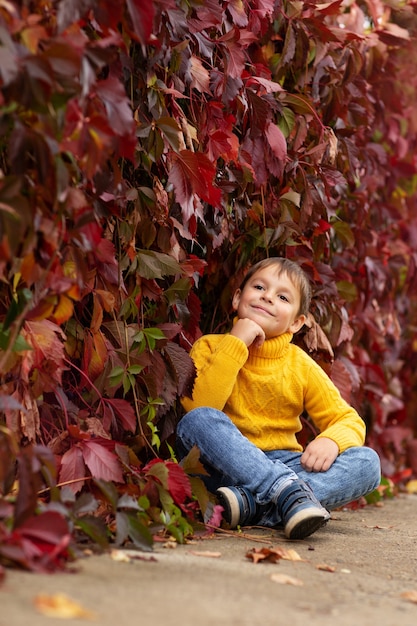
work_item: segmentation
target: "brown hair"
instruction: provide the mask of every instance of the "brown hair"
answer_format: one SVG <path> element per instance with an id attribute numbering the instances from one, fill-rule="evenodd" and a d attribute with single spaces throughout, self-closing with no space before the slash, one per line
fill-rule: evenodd
<path id="1" fill-rule="evenodd" d="M 240 286 L 242 292 L 248 280 L 258 271 L 271 266 L 276 266 L 278 275 L 285 272 L 299 291 L 300 297 L 300 305 L 298 315 L 308 315 L 312 293 L 310 283 L 308 277 L 299 265 L 291 260 L 280 257 L 271 257 L 258 262 L 251 267 L 246 274 Z"/>

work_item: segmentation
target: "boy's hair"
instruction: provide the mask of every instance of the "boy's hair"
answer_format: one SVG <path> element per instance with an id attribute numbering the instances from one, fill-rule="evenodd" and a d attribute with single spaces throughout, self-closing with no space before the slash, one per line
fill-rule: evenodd
<path id="1" fill-rule="evenodd" d="M 291 260 L 280 257 L 271 257 L 258 262 L 251 267 L 246 274 L 240 286 L 242 292 L 248 280 L 258 271 L 270 266 L 276 266 L 278 276 L 283 273 L 287 274 L 290 279 L 299 291 L 300 295 L 300 305 L 298 315 L 308 315 L 312 293 L 310 283 L 308 277 L 299 265 Z"/>

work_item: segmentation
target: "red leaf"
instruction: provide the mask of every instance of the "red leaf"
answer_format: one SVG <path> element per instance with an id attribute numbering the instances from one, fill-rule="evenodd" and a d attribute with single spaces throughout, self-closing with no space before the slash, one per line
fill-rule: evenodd
<path id="1" fill-rule="evenodd" d="M 152 32 L 153 19 L 154 15 L 154 9 L 152 0 L 127 0 L 126 2 L 132 21 L 135 33 L 142 44 L 147 43 Z"/>
<path id="2" fill-rule="evenodd" d="M 59 474 L 59 479 L 60 483 L 71 483 L 67 486 L 75 493 L 81 490 L 84 482 L 83 480 L 77 480 L 85 478 L 87 473 L 83 457 L 82 451 L 79 445 L 75 445 L 67 451 L 62 457 L 61 462 L 61 466 Z"/>
<path id="3" fill-rule="evenodd" d="M 268 142 L 275 157 L 280 160 L 284 162 L 287 154 L 287 144 L 284 136 L 281 130 L 273 123 L 269 123 L 266 127 L 266 137 Z"/>
<path id="4" fill-rule="evenodd" d="M 3 547 L 3 553 L 27 568 L 36 571 L 50 571 L 62 565 L 62 559 L 68 558 L 67 549 L 71 539 L 67 522 L 61 514 L 55 511 L 47 511 L 37 516 L 32 517 L 13 532 L 7 545 Z"/>
<path id="5" fill-rule="evenodd" d="M 131 107 L 124 88 L 120 81 L 114 77 L 110 77 L 107 79 L 99 82 L 96 87 L 96 92 L 105 104 L 108 122 L 115 133 L 124 138 L 124 141 L 120 144 L 120 148 L 123 148 L 123 156 L 129 157 L 133 157 L 134 148 L 136 145 L 136 139 L 134 131 L 135 126 Z M 126 142 L 130 139 L 131 145 L 126 155 Z"/>
<path id="6" fill-rule="evenodd" d="M 245 53 L 239 40 L 240 38 L 240 30 L 236 27 L 227 32 L 227 33 L 218 39 L 219 44 L 221 42 L 225 44 L 225 49 L 227 50 L 225 62 L 225 73 L 232 78 L 240 78 L 245 68 Z"/>
<path id="7" fill-rule="evenodd" d="M 130 403 L 126 400 L 122 399 L 104 399 L 105 403 L 110 406 L 114 413 L 120 420 L 124 429 L 129 431 L 135 433 L 137 424 L 136 415 L 134 410 Z"/>
<path id="8" fill-rule="evenodd" d="M 44 544 L 59 545 L 64 539 L 68 546 L 70 535 L 68 525 L 64 517 L 59 513 L 55 511 L 47 511 L 39 515 L 34 516 L 24 522 L 16 531 L 20 535 L 30 539 L 38 545 Z"/>
<path id="9" fill-rule="evenodd" d="M 123 482 L 123 474 L 117 456 L 102 445 L 94 441 L 82 441 L 82 449 L 84 460 L 92 475 L 96 478 L 101 479 L 106 481 Z"/>
<path id="10" fill-rule="evenodd" d="M 192 494 L 190 480 L 180 465 L 171 461 L 166 461 L 165 464 L 168 470 L 168 489 L 176 504 L 180 506 L 185 502 L 186 498 L 191 498 Z"/>
<path id="11" fill-rule="evenodd" d="M 175 159 L 169 175 L 169 182 L 173 184 L 177 201 L 182 205 L 187 204 L 194 194 L 214 206 L 218 206 L 220 202 L 221 192 L 219 188 L 213 186 L 213 182 L 216 171 L 216 168 L 206 155 L 183 149 L 180 153 L 175 155 Z"/>

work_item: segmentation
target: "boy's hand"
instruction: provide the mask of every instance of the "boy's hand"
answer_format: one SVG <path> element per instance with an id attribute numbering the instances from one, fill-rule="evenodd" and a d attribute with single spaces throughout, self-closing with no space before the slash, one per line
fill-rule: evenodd
<path id="1" fill-rule="evenodd" d="M 265 340 L 265 334 L 262 328 L 255 322 L 247 318 L 242 318 L 237 321 L 234 325 L 230 333 L 230 334 L 239 338 L 245 343 L 247 347 L 251 346 L 252 344 L 258 347 L 262 345 Z"/>
<path id="2" fill-rule="evenodd" d="M 313 472 L 324 472 L 328 470 L 336 459 L 339 453 L 338 445 L 332 440 L 326 437 L 321 437 L 315 439 L 309 443 L 301 457 L 301 465 L 306 471 Z"/>

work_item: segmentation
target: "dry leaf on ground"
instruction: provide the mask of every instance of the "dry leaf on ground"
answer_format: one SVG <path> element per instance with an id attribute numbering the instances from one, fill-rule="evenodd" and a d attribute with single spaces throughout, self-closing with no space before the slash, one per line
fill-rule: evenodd
<path id="1" fill-rule="evenodd" d="M 274 582 L 296 586 L 303 586 L 304 584 L 302 580 L 285 574 L 277 573 L 273 573 L 275 574 L 271 574 L 270 579 Z"/>
<path id="2" fill-rule="evenodd" d="M 119 562 L 130 562 L 134 560 L 157 561 L 154 555 L 149 556 L 145 556 L 137 551 L 133 550 L 121 550 L 115 549 L 110 552 L 110 556 L 112 560 Z"/>
<path id="3" fill-rule="evenodd" d="M 68 619 L 78 618 L 91 620 L 96 619 L 97 614 L 86 609 L 63 593 L 57 593 L 53 594 L 40 594 L 35 597 L 34 603 L 37 610 L 44 615 L 55 618 Z"/>
<path id="4" fill-rule="evenodd" d="M 304 561 L 297 552 L 293 549 L 288 549 L 280 547 L 274 548 L 254 548 L 248 552 L 247 551 L 246 557 L 253 560 L 254 563 L 258 563 L 260 561 L 264 561 L 271 562 L 275 563 L 282 559 L 292 561 Z"/>
<path id="5" fill-rule="evenodd" d="M 332 573 L 336 571 L 336 568 L 327 564 L 317 564 L 316 567 L 317 570 L 330 572 Z"/>
<path id="6" fill-rule="evenodd" d="M 401 595 L 401 597 L 413 603 L 416 603 L 417 605 L 417 590 L 412 590 L 404 592 Z"/>

